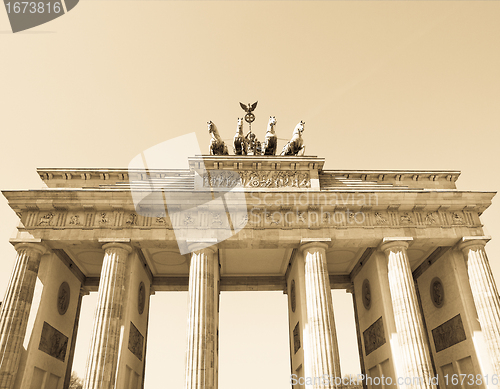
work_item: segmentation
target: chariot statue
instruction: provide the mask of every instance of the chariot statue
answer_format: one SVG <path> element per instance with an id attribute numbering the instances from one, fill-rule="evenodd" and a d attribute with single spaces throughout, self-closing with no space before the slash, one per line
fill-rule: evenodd
<path id="1" fill-rule="evenodd" d="M 210 155 L 229 155 L 227 147 L 223 141 L 220 136 L 217 128 L 213 122 L 207 122 L 208 127 L 208 131 L 212 137 L 210 143 Z"/>
<path id="2" fill-rule="evenodd" d="M 305 151 L 305 147 L 303 144 L 302 133 L 304 129 L 305 122 L 300 121 L 296 126 L 293 132 L 292 139 L 284 146 L 282 151 L 280 155 L 284 156 L 291 155 L 297 155 L 300 151 L 303 156 Z"/>

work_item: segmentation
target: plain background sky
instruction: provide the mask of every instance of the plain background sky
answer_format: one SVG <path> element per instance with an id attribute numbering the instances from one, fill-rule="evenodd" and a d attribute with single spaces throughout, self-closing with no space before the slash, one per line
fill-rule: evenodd
<path id="1" fill-rule="evenodd" d="M 215 121 L 223 138 L 231 139 L 242 111 L 238 103 L 259 101 L 253 131 L 263 140 L 268 116 L 276 115 L 278 137 L 289 138 L 297 121 L 307 121 L 304 136 L 307 154 L 326 158 L 326 169 L 447 169 L 463 171 L 457 184 L 460 190 L 497 191 L 500 187 L 499 166 L 500 96 L 500 2 L 354 1 L 220 1 L 82 1 L 69 14 L 23 33 L 11 34 L 6 12 L 0 10 L 0 188 L 5 189 L 39 188 L 42 184 L 35 171 L 36 167 L 126 167 L 133 156 L 158 143 L 195 130 L 203 152 L 208 152 L 207 120 Z M 279 293 L 222 293 L 221 300 L 220 389 L 265 387 L 288 388 L 289 365 L 286 296 Z M 152 297 L 146 389 L 183 387 L 187 293 L 158 293 Z M 358 373 L 350 296 L 341 291 L 333 295 L 344 373 Z M 18 220 L 2 196 L 0 200 L 0 295 L 4 294 L 16 254 L 8 242 Z M 500 224 L 498 198 L 481 218 L 494 239 L 486 248 L 496 277 L 500 282 Z M 96 294 L 86 297 L 74 368 L 83 376 Z"/>

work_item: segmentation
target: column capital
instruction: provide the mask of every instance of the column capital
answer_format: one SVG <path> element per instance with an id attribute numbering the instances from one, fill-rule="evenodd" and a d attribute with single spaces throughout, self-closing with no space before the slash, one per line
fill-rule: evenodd
<path id="1" fill-rule="evenodd" d="M 104 244 L 103 244 L 102 248 L 106 251 L 106 250 L 116 248 L 114 249 L 118 249 L 125 250 L 129 255 L 133 250 L 133 249 L 130 245 L 130 244 L 118 242 L 109 242 Z"/>
<path id="2" fill-rule="evenodd" d="M 413 241 L 413 237 L 386 237 L 388 238 L 384 238 L 379 246 L 379 250 L 386 252 L 391 249 L 394 248 L 407 249 L 412 241 Z"/>
<path id="3" fill-rule="evenodd" d="M 49 251 L 45 245 L 41 243 L 41 239 L 40 241 L 23 241 L 15 242 L 11 241 L 15 248 L 15 250 L 19 252 L 19 250 L 24 249 L 28 249 L 33 250 L 39 253 L 39 255 L 43 255 L 47 253 Z"/>
<path id="4" fill-rule="evenodd" d="M 487 236 L 465 236 L 460 239 L 460 240 L 458 244 L 458 248 L 463 251 L 465 252 L 465 250 L 471 247 L 478 246 L 484 248 L 484 247 L 489 240 L 491 240 L 491 237 Z"/>
<path id="5" fill-rule="evenodd" d="M 211 251 L 208 253 L 212 254 L 216 253 L 218 250 L 217 243 L 219 242 L 215 239 L 211 240 L 202 240 L 190 241 L 186 241 L 187 246 L 191 253 L 196 252 L 202 252 L 206 250 Z"/>
<path id="6" fill-rule="evenodd" d="M 314 248 L 326 250 L 329 246 L 331 243 L 331 239 L 329 238 L 303 238 L 305 239 L 301 239 L 299 248 L 301 252 Z"/>

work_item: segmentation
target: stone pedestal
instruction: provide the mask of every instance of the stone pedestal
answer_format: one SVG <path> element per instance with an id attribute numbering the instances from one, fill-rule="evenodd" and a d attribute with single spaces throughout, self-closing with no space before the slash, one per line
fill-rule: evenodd
<path id="1" fill-rule="evenodd" d="M 15 265 L 4 300 L 1 307 L 0 316 L 0 389 L 9 389 L 13 387 L 20 360 L 21 350 L 25 335 L 37 277 L 41 255 L 45 252 L 45 248 L 41 244 L 29 243 L 20 243 L 16 245 L 17 256 Z"/>
<path id="2" fill-rule="evenodd" d="M 186 376 L 185 389 L 216 389 L 218 385 L 218 313 L 219 279 L 219 266 L 215 248 L 211 247 L 192 252 L 189 277 L 188 338 L 187 343 Z"/>
<path id="3" fill-rule="evenodd" d="M 307 310 L 307 330 L 308 338 L 304 350 L 305 377 L 319 377 L 328 376 L 329 380 L 333 377 L 341 377 L 340 363 L 330 286 L 326 261 L 326 253 L 327 243 L 319 242 L 307 242 L 300 245 L 304 257 L 306 306 Z M 325 386 L 318 378 L 312 388 L 336 388 L 334 381 Z"/>
<path id="4" fill-rule="evenodd" d="M 428 347 L 425 336 L 423 324 L 420 312 L 413 279 L 407 253 L 408 239 L 389 239 L 385 238 L 380 248 L 385 253 L 388 264 L 388 275 L 390 292 L 392 300 L 393 309 L 401 360 L 396 362 L 400 371 L 398 375 L 402 377 L 418 377 L 422 379 L 412 381 L 411 388 L 436 388 L 430 382 L 430 378 L 434 375 Z"/>
<path id="5" fill-rule="evenodd" d="M 103 246 L 105 253 L 99 286 L 98 299 L 94 321 L 93 332 L 87 365 L 84 385 L 84 389 L 114 389 L 116 377 L 120 338 L 120 330 L 122 323 L 122 317 L 125 289 L 126 268 L 128 256 L 133 251 L 129 245 L 120 243 L 108 243 Z"/>
<path id="6" fill-rule="evenodd" d="M 484 247 L 489 238 L 482 238 L 472 237 L 463 239 L 458 247 L 463 251 L 467 264 L 467 269 L 474 302 L 485 341 L 490 355 L 494 373 L 500 376 L 500 298 Z"/>

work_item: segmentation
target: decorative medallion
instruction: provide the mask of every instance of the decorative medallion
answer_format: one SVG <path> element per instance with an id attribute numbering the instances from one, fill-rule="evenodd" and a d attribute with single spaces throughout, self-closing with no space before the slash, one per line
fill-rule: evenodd
<path id="1" fill-rule="evenodd" d="M 296 281 L 292 280 L 290 290 L 290 296 L 291 306 L 292 312 L 295 312 L 296 308 L 296 297 L 295 282 Z"/>
<path id="2" fill-rule="evenodd" d="M 58 293 L 57 302 L 57 308 L 60 315 L 64 315 L 67 311 L 69 306 L 70 298 L 70 288 L 68 283 L 67 282 L 63 282 L 60 286 Z"/>
<path id="3" fill-rule="evenodd" d="M 139 286 L 138 293 L 138 310 L 139 314 L 143 314 L 145 306 L 146 295 L 145 294 L 145 286 L 143 282 L 141 281 Z"/>
<path id="4" fill-rule="evenodd" d="M 435 277 L 431 282 L 430 291 L 431 299 L 433 303 L 437 308 L 441 308 L 443 306 L 444 302 L 445 295 L 444 294 L 444 288 L 441 281 L 438 277 Z"/>
<path id="5" fill-rule="evenodd" d="M 371 293 L 370 284 L 368 279 L 363 280 L 362 291 L 362 299 L 364 307 L 368 310 L 371 308 Z"/>

